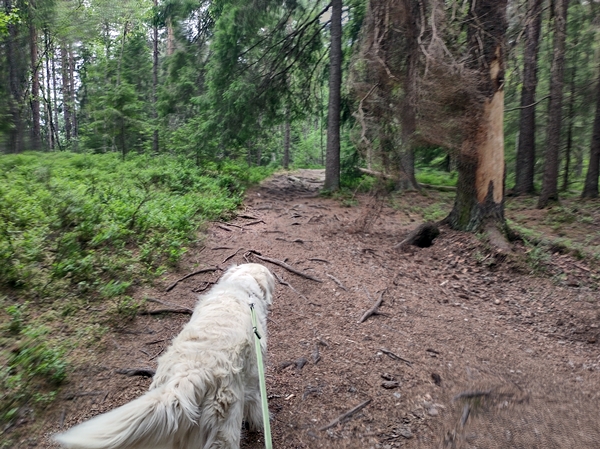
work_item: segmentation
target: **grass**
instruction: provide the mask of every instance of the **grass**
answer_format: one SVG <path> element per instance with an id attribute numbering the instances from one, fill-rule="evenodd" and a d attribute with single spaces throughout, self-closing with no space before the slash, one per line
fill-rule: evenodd
<path id="1" fill-rule="evenodd" d="M 249 167 L 241 163 L 208 164 L 199 170 L 193 161 L 166 156 L 129 155 L 124 161 L 116 154 L 79 154 L 63 153 L 30 153 L 0 156 L 0 322 L 5 323 L 0 328 L 0 420 L 13 420 L 24 404 L 43 405 L 51 401 L 67 373 L 67 361 L 64 348 L 70 345 L 88 345 L 100 339 L 111 321 L 135 316 L 139 305 L 131 296 L 132 287 L 151 281 L 178 263 L 188 248 L 199 241 L 198 231 L 207 221 L 228 217 L 241 203 L 245 188 L 269 175 L 269 169 Z M 93 303 L 101 304 L 98 314 L 81 313 Z M 76 336 L 68 338 L 53 331 L 59 326 Z"/>

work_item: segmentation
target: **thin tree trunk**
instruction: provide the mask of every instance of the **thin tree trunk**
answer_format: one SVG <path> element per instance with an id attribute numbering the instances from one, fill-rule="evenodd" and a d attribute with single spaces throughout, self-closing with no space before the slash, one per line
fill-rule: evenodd
<path id="1" fill-rule="evenodd" d="M 75 69 L 75 63 L 73 53 L 70 43 L 68 47 L 69 63 L 69 70 L 70 92 L 71 115 L 72 129 L 72 136 L 75 141 L 74 146 L 74 150 L 77 150 L 78 140 L 77 141 L 78 133 L 77 106 L 76 102 L 75 79 L 74 75 Z"/>
<path id="2" fill-rule="evenodd" d="M 22 128 L 23 128 L 21 111 L 19 106 L 21 99 L 21 90 L 19 81 L 20 75 L 20 57 L 18 46 L 18 30 L 16 25 L 8 23 L 8 34 L 6 42 L 6 47 L 8 66 L 8 86 L 9 120 L 12 125 L 9 129 L 7 142 L 8 152 L 13 153 L 21 153 L 23 143 Z M 7 13 L 11 12 L 13 3 L 9 0 L 5 0 L 5 9 Z"/>
<path id="3" fill-rule="evenodd" d="M 324 188 L 331 191 L 339 190 L 340 185 L 340 116 L 341 86 L 342 76 L 341 72 L 342 56 L 342 47 L 341 43 L 342 35 L 342 0 L 332 0 L 331 5 L 331 36 L 329 90 L 328 121 L 326 158 L 326 167 Z"/>
<path id="4" fill-rule="evenodd" d="M 453 209 L 446 221 L 456 230 L 475 231 L 488 224 L 504 226 L 504 151 L 503 128 L 504 94 L 504 42 L 507 25 L 506 16 L 507 0 L 473 0 L 470 6 L 467 35 L 471 59 L 470 68 L 478 71 L 481 77 L 478 86 L 479 94 L 485 98 L 479 111 L 472 111 L 465 131 L 465 135 L 457 161 L 458 170 L 457 193 Z"/>
<path id="5" fill-rule="evenodd" d="M 71 113 L 71 101 L 69 73 L 68 60 L 68 52 L 65 44 L 60 46 L 61 58 L 62 99 L 63 107 L 63 115 L 65 130 L 65 135 L 67 143 L 70 142 L 72 134 Z"/>
<path id="6" fill-rule="evenodd" d="M 175 39 L 173 26 L 171 17 L 168 17 L 166 22 L 167 26 L 167 56 L 171 56 L 174 53 L 175 49 Z"/>
<path id="7" fill-rule="evenodd" d="M 153 132 L 153 141 L 152 146 L 154 154 L 157 154 L 159 150 L 159 142 L 157 104 L 158 69 L 158 61 L 159 57 L 158 44 L 158 24 L 154 22 L 153 29 L 153 73 L 152 96 L 152 100 L 153 104 L 152 109 L 152 115 L 154 131 Z M 158 0 L 154 0 L 155 10 L 158 10 Z"/>
<path id="8" fill-rule="evenodd" d="M 600 75 L 599 73 L 597 88 L 597 100 L 595 118 L 593 128 L 593 133 L 590 148 L 590 159 L 586 176 L 584 187 L 582 194 L 582 198 L 597 198 L 599 193 L 599 186 L 598 188 L 600 171 Z"/>
<path id="9" fill-rule="evenodd" d="M 286 113 L 286 120 L 284 126 L 284 144 L 283 163 L 283 167 L 286 171 L 289 169 L 290 153 L 291 128 L 290 120 Z"/>
<path id="10" fill-rule="evenodd" d="M 542 0 L 528 0 L 528 18 L 525 33 L 525 48 L 523 74 L 523 84 L 521 94 L 521 116 L 515 168 L 516 180 L 513 192 L 517 195 L 534 193 L 535 139 L 536 124 L 535 115 L 535 99 L 537 84 L 537 71 L 538 67 L 537 60 L 540 40 Z"/>
<path id="11" fill-rule="evenodd" d="M 52 151 L 55 147 L 55 131 L 54 118 L 51 95 L 52 90 L 51 87 L 50 56 L 49 39 L 47 29 L 44 32 L 45 39 L 46 67 L 46 93 L 45 100 L 47 112 L 47 117 L 49 125 L 48 133 L 49 135 L 49 146 Z"/>
<path id="12" fill-rule="evenodd" d="M 563 177 L 562 191 L 566 192 L 568 190 L 570 170 L 571 154 L 572 150 L 574 118 L 575 93 L 576 85 L 576 78 L 577 68 L 574 64 L 571 70 L 570 92 L 567 116 L 568 120 L 567 141 L 565 153 L 565 165 Z M 578 42 L 578 33 L 573 41 L 574 48 L 577 48 Z"/>
<path id="13" fill-rule="evenodd" d="M 55 141 L 59 149 L 62 150 L 60 140 L 59 132 L 58 105 L 57 84 L 55 56 L 52 51 L 51 63 L 52 75 L 52 95 L 53 101 L 54 119 L 54 123 Z"/>
<path id="14" fill-rule="evenodd" d="M 31 141 L 31 147 L 35 152 L 41 148 L 40 108 L 39 93 L 40 89 L 39 76 L 38 45 L 38 35 L 37 30 L 34 24 L 30 24 L 30 46 L 31 68 L 31 74 L 32 78 L 31 83 L 31 100 L 32 118 Z M 32 2 L 30 7 L 34 7 L 34 3 Z"/>
<path id="15" fill-rule="evenodd" d="M 552 201 L 558 201 L 558 182 L 560 135 L 562 120 L 562 113 L 564 70 L 567 13 L 568 7 L 568 0 L 554 0 L 554 48 L 550 84 L 550 93 L 545 158 L 542 187 L 537 207 L 544 208 Z"/>

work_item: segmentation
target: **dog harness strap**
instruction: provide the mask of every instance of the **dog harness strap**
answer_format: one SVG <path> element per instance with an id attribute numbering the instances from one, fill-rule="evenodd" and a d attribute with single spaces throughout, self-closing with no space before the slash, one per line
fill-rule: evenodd
<path id="1" fill-rule="evenodd" d="M 262 356 L 262 351 L 260 341 L 261 337 L 258 332 L 257 324 L 257 320 L 254 308 L 254 303 L 250 303 L 251 317 L 252 319 L 253 331 L 255 335 L 255 345 L 259 378 L 259 382 L 261 398 L 263 419 L 265 446 L 266 449 L 272 449 L 272 443 L 267 395 L 265 374 Z"/>

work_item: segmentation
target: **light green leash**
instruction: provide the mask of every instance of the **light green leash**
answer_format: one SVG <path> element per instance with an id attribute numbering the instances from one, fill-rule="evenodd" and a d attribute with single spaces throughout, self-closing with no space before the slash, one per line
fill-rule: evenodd
<path id="1" fill-rule="evenodd" d="M 258 332 L 256 316 L 253 303 L 250 303 L 251 314 L 253 329 L 255 336 L 255 344 L 259 378 L 262 408 L 264 433 L 265 445 L 265 449 L 272 449 L 272 443 L 267 395 L 265 374 L 262 356 L 262 351 L 260 343 L 261 336 Z"/>

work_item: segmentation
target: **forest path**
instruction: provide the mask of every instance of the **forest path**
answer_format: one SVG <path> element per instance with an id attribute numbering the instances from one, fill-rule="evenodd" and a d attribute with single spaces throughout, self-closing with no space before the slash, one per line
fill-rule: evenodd
<path id="1" fill-rule="evenodd" d="M 421 222 L 411 206 L 429 201 L 419 193 L 406 193 L 392 204 L 364 194 L 345 200 L 360 206 L 343 207 L 344 201 L 317 196 L 323 180 L 323 171 L 306 170 L 276 175 L 248 192 L 244 210 L 231 222 L 210 224 L 203 246 L 189 252 L 177 273 L 171 273 L 158 286 L 137 291 L 136 298 L 149 297 L 180 306 L 193 307 L 197 293 L 218 279 L 220 273 L 202 273 L 180 281 L 170 292 L 165 291 L 174 281 L 198 269 L 257 260 L 249 251 L 282 261 L 323 282 L 307 279 L 269 262 L 263 262 L 288 285 L 278 284 L 270 317 L 267 380 L 275 448 L 558 448 L 600 448 L 600 365 L 597 269 L 565 255 L 555 255 L 555 261 L 570 269 L 565 281 L 532 276 L 518 259 L 495 254 L 475 236 L 443 229 L 432 247 L 401 252 L 392 247 Z M 155 367 L 156 359 L 189 318 L 185 314 L 140 315 L 104 337 L 102 348 L 88 349 L 84 364 L 74 375 L 45 421 L 46 436 L 63 425 L 68 426 L 140 396 L 149 384 L 149 379 L 116 375 L 117 368 Z M 261 434 L 245 434 L 242 447 L 248 449 L 264 448 Z M 370 399 L 370 402 L 341 423 L 320 431 L 339 416 Z M 382 295 L 380 313 L 357 323 Z M 53 447 L 44 437 L 36 447 Z"/>

